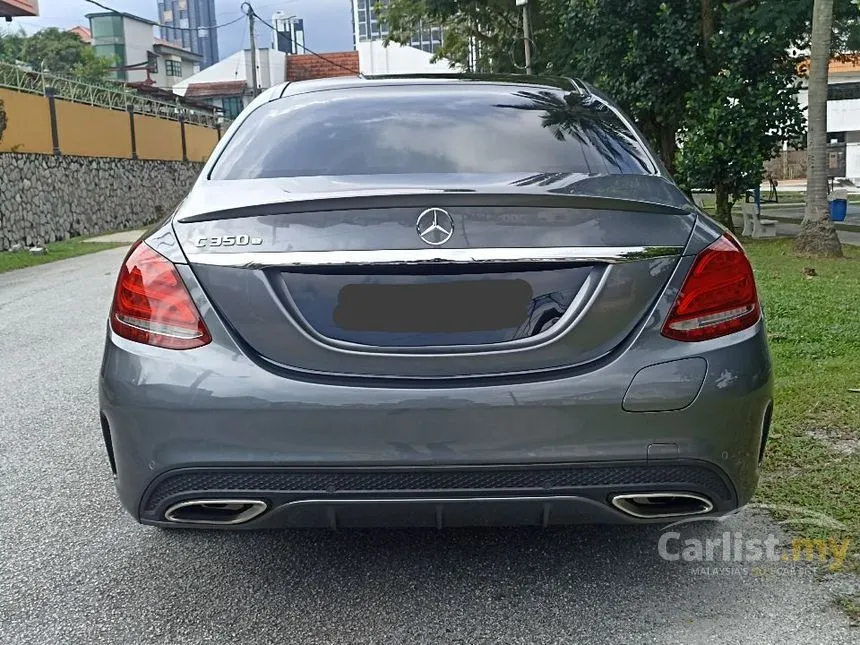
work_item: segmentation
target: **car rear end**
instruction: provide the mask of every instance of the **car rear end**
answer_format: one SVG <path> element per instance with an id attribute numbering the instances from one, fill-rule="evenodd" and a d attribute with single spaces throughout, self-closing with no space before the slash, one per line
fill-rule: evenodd
<path id="1" fill-rule="evenodd" d="M 729 511 L 748 501 L 755 487 L 771 409 L 770 363 L 752 271 L 738 243 L 697 211 L 659 170 L 636 132 L 610 104 L 581 87 L 462 81 L 376 80 L 290 87 L 260 99 L 234 124 L 181 208 L 131 251 L 118 280 L 101 377 L 102 422 L 122 502 L 139 521 L 161 525 L 238 527 L 509 524 L 646 521 Z"/>

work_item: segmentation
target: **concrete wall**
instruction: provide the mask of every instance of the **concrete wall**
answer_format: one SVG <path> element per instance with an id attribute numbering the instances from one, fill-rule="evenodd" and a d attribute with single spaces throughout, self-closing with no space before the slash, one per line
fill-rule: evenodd
<path id="1" fill-rule="evenodd" d="M 57 99 L 56 106 L 59 146 L 61 154 L 93 157 L 128 158 L 132 156 L 129 116 L 127 112 Z M 7 152 L 52 154 L 53 150 L 48 97 L 0 88 L 0 95 L 7 117 L 6 128 L 0 140 L 0 153 Z M 182 161 L 181 127 L 178 121 L 135 114 L 135 131 L 139 158 Z M 205 161 L 219 140 L 216 129 L 186 123 L 187 158 L 192 161 Z"/>
<path id="2" fill-rule="evenodd" d="M 188 162 L 119 159 L 30 154 L 0 153 L 0 250 L 6 250 L 14 243 L 41 244 L 82 235 L 92 235 L 122 229 L 141 227 L 171 212 L 184 197 L 199 174 L 203 164 Z"/>
<path id="3" fill-rule="evenodd" d="M 61 153 L 68 155 L 131 158 L 131 139 L 128 113 L 120 111 L 94 107 L 89 105 L 57 100 L 56 106 L 59 146 Z M 50 144 L 47 149 L 33 150 L 26 148 L 18 152 L 33 152 L 52 153 Z M 0 145 L 0 150 L 6 149 L 6 136 Z M 50 120 L 46 129 L 50 138 Z M 13 129 L 18 124 L 9 122 Z M 48 99 L 41 97 L 47 104 Z"/>
<path id="4" fill-rule="evenodd" d="M 52 140 L 48 100 L 43 96 L 18 92 L 0 88 L 0 99 L 3 103 L 7 121 L 5 129 L 0 140 L 0 152 L 15 150 L 22 152 L 51 153 L 52 149 Z"/>

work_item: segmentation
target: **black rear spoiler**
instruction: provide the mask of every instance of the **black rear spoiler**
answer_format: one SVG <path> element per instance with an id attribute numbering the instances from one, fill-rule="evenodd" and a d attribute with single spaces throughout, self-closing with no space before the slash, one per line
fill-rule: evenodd
<path id="1" fill-rule="evenodd" d="M 688 210 L 677 206 L 647 201 L 585 195 L 559 194 L 544 192 L 524 192 L 520 189 L 514 192 L 482 192 L 466 190 L 424 191 L 417 192 L 376 194 L 348 192 L 341 195 L 318 198 L 311 197 L 204 212 L 177 218 L 176 222 L 187 223 L 308 212 L 327 212 L 343 210 L 362 210 L 392 208 L 463 207 L 532 207 L 610 210 L 668 215 L 688 215 L 694 212 L 691 206 Z"/>

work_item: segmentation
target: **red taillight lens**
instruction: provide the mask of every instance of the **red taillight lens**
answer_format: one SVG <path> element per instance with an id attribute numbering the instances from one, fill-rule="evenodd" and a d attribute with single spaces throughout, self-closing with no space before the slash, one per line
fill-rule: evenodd
<path id="1" fill-rule="evenodd" d="M 662 332 L 664 336 L 681 341 L 701 341 L 720 337 L 751 327 L 760 319 L 760 308 L 752 268 L 744 252 L 732 238 L 724 235 L 698 255 L 690 272 L 686 279 Z"/>
<path id="2" fill-rule="evenodd" d="M 174 265 L 144 243 L 138 243 L 130 252 L 121 269 L 117 283 L 110 317 L 111 327 L 116 334 L 133 341 L 171 349 L 191 349 L 211 343 L 211 337 L 192 299 Z"/>

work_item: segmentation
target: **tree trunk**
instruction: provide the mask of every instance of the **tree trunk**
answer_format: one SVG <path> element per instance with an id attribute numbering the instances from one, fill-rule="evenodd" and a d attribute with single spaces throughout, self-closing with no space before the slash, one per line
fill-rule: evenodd
<path id="1" fill-rule="evenodd" d="M 734 226 L 731 213 L 734 202 L 730 200 L 731 195 L 729 190 L 726 186 L 718 184 L 715 188 L 716 208 L 716 215 L 715 219 L 729 230 L 734 233 Z"/>
<path id="2" fill-rule="evenodd" d="M 715 30 L 715 19 L 711 0 L 700 0 L 702 46 L 706 61 L 710 63 L 711 47 L 711 39 L 713 38 Z"/>
<path id="3" fill-rule="evenodd" d="M 833 11 L 833 0 L 814 0 L 810 74 L 808 88 L 808 125 L 807 148 L 808 156 L 806 209 L 799 234 L 795 241 L 794 249 L 797 254 L 829 257 L 842 257 L 841 245 L 829 213 L 827 198 L 827 114 L 828 79 Z"/>
<path id="4" fill-rule="evenodd" d="M 676 132 L 674 129 L 663 126 L 660 131 L 660 152 L 661 160 L 670 174 L 674 175 L 675 167 L 675 158 L 677 151 Z"/>

